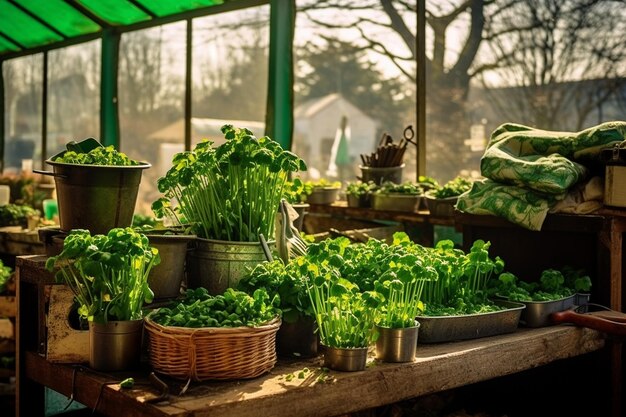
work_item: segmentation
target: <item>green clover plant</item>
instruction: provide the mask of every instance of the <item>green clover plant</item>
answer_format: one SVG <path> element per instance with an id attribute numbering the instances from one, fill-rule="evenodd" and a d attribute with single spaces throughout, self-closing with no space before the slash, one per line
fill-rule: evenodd
<path id="1" fill-rule="evenodd" d="M 56 271 L 55 275 L 58 282 L 67 284 L 74 294 L 79 304 L 78 312 L 80 316 L 96 323 L 105 323 L 110 320 L 134 320 L 143 318 L 143 302 L 150 303 L 153 298 L 153 293 L 146 280 L 152 268 L 160 262 L 160 257 L 157 249 L 150 247 L 148 238 L 131 228 L 112 228 L 106 235 L 91 235 L 88 230 L 78 229 L 72 230 L 65 239 L 62 252 L 47 259 L 46 268 L 51 272 Z"/>
<path id="2" fill-rule="evenodd" d="M 227 142 L 213 148 L 213 141 L 203 140 L 193 150 L 179 153 L 173 156 L 172 165 L 164 177 L 157 179 L 158 190 L 165 195 L 153 203 L 153 211 L 162 210 L 174 199 L 177 203 L 177 210 L 194 229 L 195 234 L 202 238 L 228 241 L 259 242 L 259 233 L 271 240 L 274 236 L 274 220 L 289 174 L 307 169 L 304 161 L 291 152 L 282 149 L 279 143 L 266 136 L 257 139 L 249 129 L 224 125 L 221 129 Z"/>

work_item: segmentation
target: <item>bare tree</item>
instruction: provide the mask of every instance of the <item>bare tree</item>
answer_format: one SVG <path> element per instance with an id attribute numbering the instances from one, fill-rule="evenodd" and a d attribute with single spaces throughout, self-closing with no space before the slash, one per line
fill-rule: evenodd
<path id="1" fill-rule="evenodd" d="M 485 23 L 489 18 L 486 14 L 487 6 L 494 4 L 496 0 L 439 1 L 427 2 L 426 22 L 431 31 L 431 42 L 427 48 L 429 52 L 425 65 L 428 98 L 427 119 L 428 173 L 443 180 L 453 177 L 464 164 L 467 152 L 464 148 L 463 141 L 469 135 L 469 123 L 466 119 L 464 106 L 470 86 L 471 69 L 480 46 Z M 358 31 L 358 38 L 353 41 L 364 48 L 377 54 L 393 64 L 409 81 L 416 82 L 416 1 L 394 0 L 365 0 L 358 2 L 347 0 L 324 0 L 302 4 L 299 10 L 311 22 L 321 28 L 342 31 Z M 447 35 L 459 20 L 464 20 L 468 29 L 464 37 L 451 42 Z M 507 8 L 516 1 L 500 1 L 500 8 Z M 330 10 L 343 11 L 342 18 L 338 19 Z"/>
<path id="2" fill-rule="evenodd" d="M 491 51 L 486 55 L 490 60 L 476 66 L 475 71 L 486 90 L 490 102 L 501 117 L 517 120 L 546 129 L 563 130 L 578 130 L 601 121 L 599 108 L 610 100 L 619 100 L 621 90 L 625 87 L 626 39 L 624 2 L 593 0 L 528 0 L 507 11 L 486 30 L 485 37 Z"/>
<path id="3" fill-rule="evenodd" d="M 488 97 L 506 120 L 533 124 L 546 128 L 576 129 L 601 118 L 603 103 L 610 101 L 622 106 L 625 55 L 624 2 L 616 0 L 432 0 L 426 2 L 426 16 L 428 39 L 425 69 L 427 76 L 427 167 L 429 174 L 441 178 L 450 177 L 467 165 L 472 156 L 462 142 L 468 137 L 472 113 L 480 114 L 483 103 L 468 101 L 472 80 L 481 80 L 484 86 L 498 92 Z M 323 0 L 302 4 L 300 10 L 314 24 L 325 29 L 335 29 L 339 37 L 352 28 L 360 33 L 354 42 L 383 57 L 411 80 L 415 80 L 411 65 L 415 62 L 415 26 L 416 0 Z M 383 31 L 394 33 L 395 42 L 384 42 L 375 36 Z M 343 11 L 344 19 L 338 19 L 329 10 Z M 400 43 L 405 47 L 400 49 L 391 47 Z M 495 103 L 494 95 L 503 99 Z"/>

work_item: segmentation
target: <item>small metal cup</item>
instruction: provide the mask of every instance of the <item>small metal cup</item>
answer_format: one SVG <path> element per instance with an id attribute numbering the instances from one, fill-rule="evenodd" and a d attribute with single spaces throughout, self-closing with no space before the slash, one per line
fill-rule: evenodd
<path id="1" fill-rule="evenodd" d="M 341 371 L 359 371 L 364 370 L 367 362 L 368 349 L 367 347 L 359 348 L 340 348 L 330 347 L 322 345 L 321 347 L 324 357 L 324 366 L 330 369 Z"/>
<path id="2" fill-rule="evenodd" d="M 420 325 L 416 320 L 414 327 L 400 328 L 391 328 L 376 326 L 379 334 L 376 344 L 376 358 L 386 362 L 412 362 L 415 358 L 418 336 L 418 332 Z"/>

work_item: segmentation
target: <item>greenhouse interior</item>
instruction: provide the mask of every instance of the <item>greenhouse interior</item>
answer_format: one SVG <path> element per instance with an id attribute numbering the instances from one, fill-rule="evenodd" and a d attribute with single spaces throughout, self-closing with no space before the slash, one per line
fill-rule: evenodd
<path id="1" fill-rule="evenodd" d="M 0 0 L 0 243 L 0 407 L 2 416 L 227 417 L 428 417 L 625 416 L 626 295 L 623 236 L 626 231 L 626 6 L 617 0 Z"/>

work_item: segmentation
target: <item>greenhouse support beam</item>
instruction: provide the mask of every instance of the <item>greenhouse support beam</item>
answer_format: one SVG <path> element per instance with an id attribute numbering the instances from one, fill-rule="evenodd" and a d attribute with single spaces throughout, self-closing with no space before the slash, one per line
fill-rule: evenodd
<path id="1" fill-rule="evenodd" d="M 0 60 L 0 113 L 3 117 L 0 117 L 0 173 L 4 172 L 4 164 L 5 138 L 5 120 L 6 116 L 5 107 L 5 99 L 4 76 L 3 65 L 5 61 Z"/>
<path id="2" fill-rule="evenodd" d="M 294 80 L 293 61 L 293 40 L 295 28 L 295 17 L 296 9 L 295 0 L 270 0 L 270 35 L 269 58 L 269 73 L 266 115 L 266 123 L 265 134 L 280 143 L 283 148 L 287 149 L 291 148 L 294 121 L 293 120 L 293 84 Z"/>
<path id="3" fill-rule="evenodd" d="M 103 145 L 107 146 L 112 145 L 119 149 L 119 140 L 120 134 L 119 125 L 118 102 L 118 90 L 117 86 L 119 53 L 119 48 L 121 35 L 117 32 L 111 29 L 104 30 L 102 38 L 101 69 L 100 121 L 100 140 Z"/>
<path id="4" fill-rule="evenodd" d="M 426 9 L 425 0 L 417 0 L 416 43 L 416 125 L 417 154 L 416 157 L 416 181 L 419 181 L 419 175 L 426 175 L 426 76 L 426 45 L 425 41 L 426 37 Z"/>

